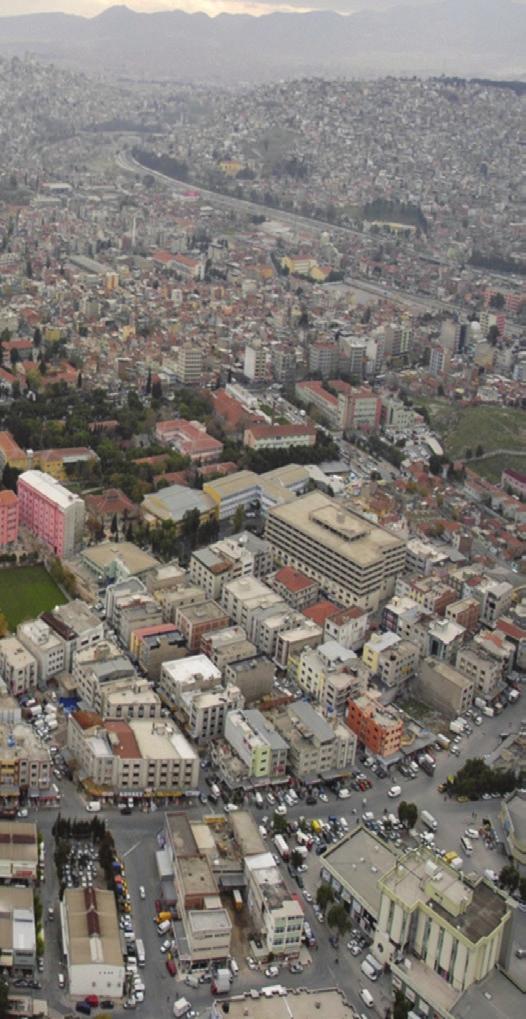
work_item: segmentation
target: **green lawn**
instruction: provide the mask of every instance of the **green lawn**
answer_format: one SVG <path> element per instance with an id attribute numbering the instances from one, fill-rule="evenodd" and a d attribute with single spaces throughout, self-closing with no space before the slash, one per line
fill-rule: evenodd
<path id="1" fill-rule="evenodd" d="M 502 471 L 509 468 L 513 469 L 521 473 L 526 473 L 526 455 L 522 456 L 504 455 L 497 455 L 486 460 L 474 461 L 468 466 L 482 477 L 491 482 L 495 483 L 500 482 Z"/>
<path id="2" fill-rule="evenodd" d="M 4 613 L 10 627 L 13 632 L 19 623 L 29 618 L 34 618 L 44 611 L 49 610 L 67 600 L 59 588 L 49 576 L 43 566 L 24 566 L 17 568 L 0 569 L 0 611 Z"/>
<path id="3" fill-rule="evenodd" d="M 453 402 L 440 398 L 431 398 L 418 400 L 415 396 L 414 402 L 415 406 L 425 406 L 430 416 L 431 425 L 441 438 L 447 455 L 453 458 L 464 458 L 466 450 L 471 450 L 473 455 L 480 445 L 486 453 L 500 448 L 526 452 L 526 415 L 523 409 L 491 405 L 481 405 L 464 408 Z M 472 461 L 469 467 L 491 480 L 498 480 L 503 466 L 512 466 L 519 469 L 526 468 L 526 456 L 521 460 L 520 456 L 514 458 L 510 455 L 486 461 Z"/>

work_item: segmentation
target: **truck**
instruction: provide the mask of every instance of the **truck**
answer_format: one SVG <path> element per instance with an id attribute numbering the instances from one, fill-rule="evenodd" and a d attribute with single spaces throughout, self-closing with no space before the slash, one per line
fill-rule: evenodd
<path id="1" fill-rule="evenodd" d="M 484 699 L 480 697 L 475 697 L 474 699 L 474 703 L 477 708 L 482 709 L 486 706 L 486 703 Z"/>
<path id="2" fill-rule="evenodd" d="M 440 733 L 437 736 L 437 742 L 444 750 L 448 750 L 452 741 L 445 735 Z"/>
<path id="3" fill-rule="evenodd" d="M 485 716 L 490 717 L 494 717 L 495 713 L 495 709 L 494 708 L 487 705 L 486 705 L 482 708 L 482 712 Z"/>
<path id="4" fill-rule="evenodd" d="M 243 899 L 241 894 L 238 889 L 234 889 L 233 893 L 233 897 L 234 907 L 236 911 L 241 911 L 243 908 Z"/>
<path id="5" fill-rule="evenodd" d="M 52 716 L 48 716 L 47 727 L 49 731 L 53 731 L 57 729 L 58 727 L 58 722 L 56 718 Z"/>
<path id="6" fill-rule="evenodd" d="M 449 731 L 456 735 L 462 735 L 464 731 L 464 723 L 457 719 L 451 722 L 449 726 Z"/>
<path id="7" fill-rule="evenodd" d="M 231 972 L 229 968 L 219 968 L 216 972 L 215 976 L 211 984 L 211 990 L 213 994 L 224 994 L 230 991 L 232 976 Z"/>
<path id="8" fill-rule="evenodd" d="M 138 938 L 136 941 L 136 952 L 137 962 L 139 967 L 144 967 L 146 961 L 144 944 L 143 940 Z"/>
<path id="9" fill-rule="evenodd" d="M 431 813 L 424 809 L 421 813 L 421 819 L 424 825 L 432 831 L 436 831 L 438 826 L 437 822 Z"/>
<path id="10" fill-rule="evenodd" d="M 264 804 L 263 798 L 260 792 L 256 791 L 254 798 L 255 799 L 255 803 L 258 808 L 262 808 Z"/>
<path id="11" fill-rule="evenodd" d="M 432 776 L 434 773 L 436 767 L 436 763 L 432 757 L 428 754 L 423 754 L 418 757 L 418 763 L 420 767 L 427 775 Z"/>
<path id="12" fill-rule="evenodd" d="M 176 1019 L 180 1019 L 188 1013 L 191 1009 L 191 1005 L 189 1001 L 185 998 L 181 997 L 174 1002 L 173 1009 L 173 1015 Z"/>
<path id="13" fill-rule="evenodd" d="M 282 835 L 278 834 L 279 835 L 274 836 L 273 842 L 279 854 L 284 861 L 288 861 L 290 857 L 290 852 L 289 847 L 286 841 Z"/>
<path id="14" fill-rule="evenodd" d="M 518 690 L 514 689 L 510 689 L 508 693 L 508 700 L 510 704 L 513 704 L 517 702 L 519 698 L 520 694 Z"/>
<path id="15" fill-rule="evenodd" d="M 307 847 L 304 845 L 298 845 L 297 847 L 296 845 L 294 852 L 302 856 L 303 861 L 305 861 L 307 857 L 308 853 Z"/>

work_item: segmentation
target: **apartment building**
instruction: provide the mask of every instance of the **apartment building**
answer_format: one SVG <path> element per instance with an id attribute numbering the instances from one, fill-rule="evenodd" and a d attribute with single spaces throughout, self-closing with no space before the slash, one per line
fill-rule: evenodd
<path id="1" fill-rule="evenodd" d="M 163 623 L 152 626 L 141 627 L 132 631 L 130 639 L 130 652 L 137 660 L 140 667 L 150 681 L 157 683 L 160 677 L 162 663 L 184 656 L 187 652 L 183 635 L 173 623 Z"/>
<path id="2" fill-rule="evenodd" d="M 491 700 L 497 695 L 502 685 L 502 664 L 474 643 L 470 643 L 460 649 L 456 659 L 456 668 L 472 680 L 474 685 L 474 696 L 482 697 Z"/>
<path id="3" fill-rule="evenodd" d="M 523 873 L 526 866 L 526 794 L 524 790 L 518 789 L 502 799 L 500 814 L 500 819 L 503 827 L 507 854 Z"/>
<path id="4" fill-rule="evenodd" d="M 229 661 L 224 668 L 224 677 L 225 683 L 232 684 L 240 689 L 245 705 L 249 706 L 264 697 L 271 694 L 273 690 L 275 671 L 275 664 L 269 659 L 262 655 L 252 654 L 247 657 Z"/>
<path id="5" fill-rule="evenodd" d="M 405 547 L 403 541 L 347 509 L 320 492 L 313 492 L 289 504 L 271 509 L 267 519 L 266 534 L 276 558 L 284 565 L 291 565 L 317 580 L 329 596 L 346 606 L 357 605 L 364 609 L 378 609 L 381 603 L 393 593 L 396 578 L 402 570 L 405 562 Z"/>
<path id="6" fill-rule="evenodd" d="M 301 781 L 315 780 L 319 778 L 328 779 L 345 772 L 353 766 L 355 760 L 357 741 L 356 736 L 348 727 L 337 721 L 330 723 L 307 702 L 298 701 L 274 710 L 266 716 L 289 747 L 288 762 L 290 771 Z"/>
<path id="7" fill-rule="evenodd" d="M 249 777 L 271 779 L 285 775 L 287 762 L 288 745 L 267 721 L 264 715 L 256 709 L 243 711 L 230 711 L 226 717 L 224 737 L 248 769 Z"/>
<path id="8" fill-rule="evenodd" d="M 17 495 L 9 489 L 0 492 L 0 546 L 4 546 L 9 545 L 17 541 L 18 537 L 19 517 L 19 508 Z"/>
<path id="9" fill-rule="evenodd" d="M 324 639 L 327 641 L 331 640 L 348 649 L 356 650 L 362 647 L 369 628 L 369 620 L 368 613 L 364 610 L 355 606 L 351 606 L 346 609 L 342 609 L 327 617 L 324 624 Z"/>
<path id="10" fill-rule="evenodd" d="M 232 924 L 228 912 L 222 905 L 218 885 L 209 857 L 203 848 L 202 840 L 197 841 L 193 826 L 184 813 L 167 812 L 164 826 L 166 851 L 171 865 L 178 909 L 179 924 L 183 927 L 178 937 L 179 959 L 182 965 L 203 967 L 207 964 L 227 960 L 231 955 Z M 205 827 L 203 833 L 210 844 L 210 834 Z"/>
<path id="11" fill-rule="evenodd" d="M 136 677 L 132 681 L 127 677 L 107 682 L 99 687 L 100 694 L 96 699 L 100 706 L 98 709 L 103 719 L 107 720 L 122 719 L 128 721 L 134 719 L 155 719 L 161 716 L 161 700 L 145 678 Z"/>
<path id="12" fill-rule="evenodd" d="M 382 704 L 378 691 L 369 691 L 349 700 L 347 720 L 347 725 L 356 735 L 361 743 L 370 751 L 383 758 L 387 758 L 397 753 L 400 749 L 403 733 L 403 723 L 398 714 L 393 708 Z"/>
<path id="13" fill-rule="evenodd" d="M 357 678 L 351 671 L 357 661 L 356 654 L 334 641 L 327 641 L 314 648 L 307 648 L 300 652 L 291 671 L 299 687 L 320 704 L 324 710 L 332 712 L 339 716 L 345 712 L 348 699 L 352 691 L 356 692 Z"/>
<path id="14" fill-rule="evenodd" d="M 412 538 L 407 542 L 406 551 L 406 571 L 424 576 L 428 575 L 434 570 L 446 564 L 448 560 L 448 556 L 447 552 L 437 548 L 431 543 L 418 538 Z"/>
<path id="15" fill-rule="evenodd" d="M 20 524 L 26 527 L 33 535 L 46 544 L 59 556 L 68 556 L 78 551 L 82 543 L 85 518 L 85 503 L 78 495 L 73 494 L 56 480 L 47 474 L 36 470 L 29 470 L 20 475 L 17 485 Z"/>
<path id="16" fill-rule="evenodd" d="M 104 626 L 99 616 L 94 613 L 81 599 L 76 599 L 57 607 L 52 611 L 42 613 L 41 619 L 57 636 L 64 643 L 65 663 L 65 668 L 70 671 L 74 656 L 79 652 L 95 645 L 104 638 Z"/>
<path id="17" fill-rule="evenodd" d="M 454 662 L 466 636 L 466 631 L 464 627 L 453 621 L 445 618 L 430 620 L 428 627 L 428 637 L 426 653 L 431 656 L 447 662 Z"/>
<path id="18" fill-rule="evenodd" d="M 451 584 L 432 574 L 422 577 L 415 574 L 405 574 L 397 579 L 396 586 L 396 594 L 409 596 L 423 609 L 430 614 L 444 616 L 448 605 L 457 600 L 457 593 Z"/>
<path id="19" fill-rule="evenodd" d="M 66 666 L 66 650 L 64 640 L 42 620 L 38 619 L 19 624 L 17 628 L 17 636 L 20 642 L 31 654 L 36 660 L 39 685 L 45 685 L 49 679 L 64 671 Z"/>
<path id="20" fill-rule="evenodd" d="M 37 737 L 30 725 L 22 722 L 12 724 L 0 723 L 0 795 L 6 811 L 15 811 L 19 804 L 19 797 L 23 790 L 27 795 L 33 805 L 54 805 L 61 800 L 59 792 L 52 782 L 52 765 L 48 750 Z"/>
<path id="21" fill-rule="evenodd" d="M 475 598 L 466 597 L 451 603 L 447 606 L 445 614 L 446 618 L 464 627 L 467 632 L 474 632 L 478 627 L 480 612 L 480 602 Z"/>
<path id="22" fill-rule="evenodd" d="M 184 344 L 175 351 L 174 368 L 174 373 L 177 382 L 183 385 L 194 386 L 200 383 L 203 370 L 203 356 L 201 348 L 194 344 Z"/>
<path id="23" fill-rule="evenodd" d="M 231 626 L 204 635 L 201 641 L 201 647 L 204 654 L 222 671 L 231 663 L 254 657 L 257 653 L 257 648 L 247 637 L 246 632 L 243 627 Z"/>
<path id="24" fill-rule="evenodd" d="M 465 675 L 448 663 L 439 661 L 433 658 L 426 658 L 421 662 L 416 687 L 418 694 L 424 702 L 441 711 L 448 717 L 454 718 L 466 711 L 472 705 L 474 694 L 474 684 L 473 679 Z"/>
<path id="25" fill-rule="evenodd" d="M 284 957 L 293 958 L 298 956 L 301 948 L 304 925 L 304 913 L 298 899 L 293 897 L 287 888 L 270 852 L 245 857 L 244 866 L 247 883 L 247 903 L 254 925 L 260 930 L 266 951 L 279 958 Z"/>
<path id="26" fill-rule="evenodd" d="M 109 720 L 105 722 L 95 713 L 78 710 L 68 717 L 67 746 L 77 766 L 77 771 L 84 784 L 95 784 L 108 797 L 118 794 L 139 797 L 160 797 L 197 788 L 199 776 L 199 758 L 194 749 L 173 722 L 162 719 Z"/>
<path id="27" fill-rule="evenodd" d="M 203 637 L 210 632 L 222 629 L 227 626 L 230 620 L 227 612 L 216 602 L 211 599 L 179 609 L 176 616 L 176 623 L 184 637 L 189 651 L 196 651 L 200 648 Z"/>
<path id="28" fill-rule="evenodd" d="M 309 577 L 300 570 L 285 566 L 269 576 L 268 581 L 271 588 L 275 591 L 293 608 L 298 611 L 316 602 L 319 596 L 319 585 L 317 581 Z"/>
<path id="29" fill-rule="evenodd" d="M 243 372 L 246 378 L 252 382 L 263 382 L 267 375 L 266 362 L 266 348 L 259 342 L 254 342 L 249 344 L 245 347 Z"/>
<path id="30" fill-rule="evenodd" d="M 495 627 L 499 617 L 506 614 L 513 602 L 514 586 L 506 581 L 498 581 L 493 578 L 486 577 L 470 588 L 470 594 L 480 601 L 480 622 L 491 628 Z"/>
<path id="31" fill-rule="evenodd" d="M 127 603 L 128 599 L 136 595 L 144 596 L 147 592 L 144 584 L 140 578 L 135 576 L 128 576 L 110 585 L 106 588 L 105 599 L 105 617 L 108 625 L 117 631 L 119 630 L 120 622 L 120 611 L 121 599 L 123 604 Z"/>
<path id="32" fill-rule="evenodd" d="M 199 604 L 206 600 L 206 595 L 203 589 L 195 585 L 188 585 L 190 586 L 157 591 L 155 596 L 161 607 L 164 621 L 173 623 L 177 626 L 178 613 L 187 606 Z"/>
<path id="33" fill-rule="evenodd" d="M 16 637 L 5 637 L 0 640 L 0 675 L 6 684 L 11 694 L 17 697 L 36 688 L 38 676 L 37 660 Z"/>
<path id="34" fill-rule="evenodd" d="M 161 606 L 155 598 L 147 594 L 133 594 L 129 596 L 123 594 L 118 599 L 116 605 L 116 615 L 117 619 L 115 627 L 122 642 L 126 647 L 130 648 L 134 631 L 145 627 L 160 626 L 163 622 L 163 614 Z"/>
<path id="35" fill-rule="evenodd" d="M 73 661 L 72 678 L 81 701 L 97 712 L 101 712 L 102 700 L 102 691 L 106 685 L 122 679 L 131 685 L 136 677 L 136 673 L 127 656 L 123 655 L 119 647 L 109 640 L 105 640 L 92 647 L 87 648 L 77 653 Z"/>
<path id="36" fill-rule="evenodd" d="M 395 595 L 384 607 L 382 614 L 382 627 L 403 637 L 406 633 L 410 633 L 413 626 L 420 617 L 422 611 L 420 605 L 411 597 L 407 595 Z"/>
<path id="37" fill-rule="evenodd" d="M 362 659 L 372 673 L 388 687 L 399 687 L 415 675 L 420 657 L 420 651 L 418 646 L 410 641 L 403 639 L 389 630 L 385 633 L 374 633 L 364 645 Z"/>
<path id="38" fill-rule="evenodd" d="M 262 607 L 274 607 L 285 603 L 277 593 L 272 591 L 267 585 L 257 578 L 249 576 L 244 576 L 228 582 L 224 585 L 222 596 L 222 605 L 233 623 L 244 628 L 249 633 L 249 623 L 253 610 Z"/>
<path id="39" fill-rule="evenodd" d="M 158 693 L 170 709 L 175 709 L 181 700 L 182 691 L 186 688 L 196 688 L 196 684 L 207 682 L 215 686 L 219 685 L 221 681 L 221 672 L 205 654 L 199 654 L 162 663 Z"/>
<path id="40" fill-rule="evenodd" d="M 288 662 L 292 659 L 306 647 L 315 647 L 321 643 L 323 638 L 323 629 L 311 620 L 302 618 L 302 622 L 287 629 L 282 630 L 278 635 L 274 655 L 274 659 L 279 668 L 288 669 Z"/>

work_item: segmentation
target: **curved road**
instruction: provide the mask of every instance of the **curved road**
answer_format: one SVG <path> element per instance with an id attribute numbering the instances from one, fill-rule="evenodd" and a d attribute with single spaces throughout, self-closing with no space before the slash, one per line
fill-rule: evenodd
<path id="1" fill-rule="evenodd" d="M 318 234 L 329 232 L 341 237 L 357 237 L 364 239 L 361 231 L 348 227 L 342 227 L 319 220 L 315 220 L 264 205 L 206 189 L 193 183 L 172 178 L 158 171 L 153 170 L 137 161 L 128 151 L 124 150 L 117 154 L 116 161 L 121 170 L 131 173 L 145 172 L 168 184 L 177 192 L 193 190 L 212 204 L 223 208 L 242 211 L 251 215 L 260 215 L 265 211 L 275 220 Z M 356 275 L 343 281 L 382 299 L 389 299 L 400 303 L 421 306 L 424 311 L 450 312 L 459 311 L 461 307 L 431 298 L 385 287 L 374 283 L 369 278 L 361 278 Z"/>

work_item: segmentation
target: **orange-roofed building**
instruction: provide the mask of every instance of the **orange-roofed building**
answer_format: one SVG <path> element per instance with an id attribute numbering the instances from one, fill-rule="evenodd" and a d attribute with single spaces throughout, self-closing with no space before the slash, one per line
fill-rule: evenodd
<path id="1" fill-rule="evenodd" d="M 0 491 L 0 546 L 8 545 L 16 541 L 18 537 L 19 517 L 18 499 L 16 494 L 10 490 Z"/>
<path id="2" fill-rule="evenodd" d="M 23 449 L 17 443 L 9 431 L 0 431 L 0 470 L 4 468 L 6 464 L 13 468 L 22 471 L 26 470 L 28 466 L 28 460 L 27 455 Z"/>
<path id="3" fill-rule="evenodd" d="M 340 611 L 340 607 L 328 600 L 322 600 L 303 610 L 303 615 L 318 625 L 324 627 L 327 619 L 328 619 Z"/>
<path id="4" fill-rule="evenodd" d="M 301 571 L 290 566 L 284 566 L 275 573 L 270 581 L 271 587 L 292 607 L 298 611 L 315 602 L 319 595 L 319 584 Z"/>

